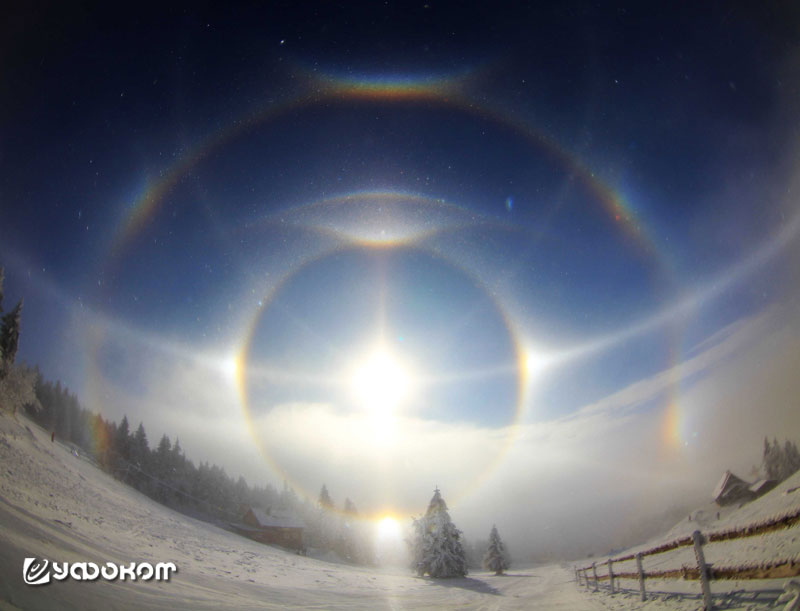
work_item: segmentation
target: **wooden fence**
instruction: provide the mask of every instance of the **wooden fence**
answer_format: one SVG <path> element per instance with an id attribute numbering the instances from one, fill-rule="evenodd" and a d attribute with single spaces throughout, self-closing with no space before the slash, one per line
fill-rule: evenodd
<path id="1" fill-rule="evenodd" d="M 779 559 L 757 565 L 732 567 L 710 565 L 705 561 L 704 546 L 713 543 L 760 535 L 798 525 L 800 521 L 800 508 L 792 512 L 744 527 L 715 532 L 704 535 L 698 530 L 690 536 L 677 539 L 641 552 L 608 559 L 599 564 L 595 563 L 582 568 L 575 568 L 576 582 L 597 591 L 601 581 L 608 581 L 608 587 L 611 593 L 615 592 L 615 582 L 621 579 L 638 580 L 641 600 L 645 601 L 647 597 L 645 579 L 683 579 L 700 581 L 704 605 L 707 611 L 714 610 L 709 582 L 716 580 L 747 579 L 768 579 L 792 577 L 800 575 L 800 561 L 793 559 Z M 643 570 L 643 558 L 690 546 L 694 548 L 696 566 L 683 566 L 677 569 L 647 571 Z M 636 560 L 636 572 L 615 572 L 613 565 Z"/>

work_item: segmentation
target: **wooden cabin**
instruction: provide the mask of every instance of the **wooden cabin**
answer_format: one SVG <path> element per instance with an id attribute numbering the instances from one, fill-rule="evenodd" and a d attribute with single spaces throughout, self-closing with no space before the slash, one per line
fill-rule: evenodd
<path id="1" fill-rule="evenodd" d="M 776 480 L 768 479 L 761 479 L 752 484 L 748 489 L 757 496 L 757 497 L 767 493 L 778 485 L 778 483 Z"/>
<path id="2" fill-rule="evenodd" d="M 721 506 L 738 503 L 746 503 L 756 498 L 757 494 L 750 490 L 750 484 L 738 477 L 728 470 L 723 475 L 716 487 L 713 494 L 713 499 L 717 504 Z"/>
<path id="3" fill-rule="evenodd" d="M 272 514 L 258 508 L 248 507 L 245 512 L 241 524 L 231 524 L 238 533 L 261 543 L 278 545 L 285 548 L 304 552 L 303 535 L 303 524 L 297 519 L 289 515 Z"/>

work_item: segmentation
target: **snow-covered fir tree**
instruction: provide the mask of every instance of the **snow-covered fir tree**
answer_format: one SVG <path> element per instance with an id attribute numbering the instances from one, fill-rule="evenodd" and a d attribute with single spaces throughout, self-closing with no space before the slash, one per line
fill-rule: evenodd
<path id="1" fill-rule="evenodd" d="M 37 373 L 28 368 L 14 365 L 19 342 L 22 301 L 20 301 L 15 308 L 0 318 L 0 409 L 5 409 L 15 414 L 18 409 L 27 405 L 37 411 L 40 407 L 34 388 Z M 0 266 L 0 313 L 2 313 L 4 269 Z"/>
<path id="2" fill-rule="evenodd" d="M 344 508 L 338 520 L 336 537 L 334 545 L 334 550 L 341 559 L 358 564 L 367 565 L 375 564 L 374 549 L 374 544 L 370 537 L 363 521 L 358 519 L 358 510 L 356 505 L 347 497 L 344 503 Z"/>
<path id="3" fill-rule="evenodd" d="M 348 498 L 345 499 L 344 507 L 343 511 L 345 515 L 352 516 L 358 516 L 358 511 L 354 503 Z"/>
<path id="4" fill-rule="evenodd" d="M 412 558 L 412 567 L 420 577 L 426 574 L 436 578 L 459 577 L 467 574 L 467 563 L 465 551 L 461 543 L 461 533 L 452 522 L 445 502 L 438 488 L 436 488 L 425 515 L 414 519 L 412 535 L 408 542 Z"/>
<path id="5" fill-rule="evenodd" d="M 0 365 L 2 365 L 4 372 L 14 363 L 18 347 L 20 332 L 20 325 L 23 302 L 20 300 L 14 309 L 2 316 L 0 320 Z"/>
<path id="6" fill-rule="evenodd" d="M 325 484 L 323 484 L 320 493 L 318 500 L 318 503 L 321 508 L 325 510 L 330 510 L 334 508 L 334 503 Z"/>
<path id="7" fill-rule="evenodd" d="M 35 392 L 36 371 L 23 366 L 11 366 L 3 370 L 0 366 L 0 409 L 13 413 L 26 406 L 35 412 L 41 408 Z"/>
<path id="8" fill-rule="evenodd" d="M 493 525 L 489 539 L 489 545 L 483 560 L 483 565 L 486 569 L 495 571 L 495 575 L 502 575 L 504 571 L 509 568 L 509 563 L 505 548 L 495 525 Z"/>
<path id="9" fill-rule="evenodd" d="M 18 347 L 22 304 L 21 300 L 14 309 L 0 318 L 0 378 L 4 377 L 14 363 Z M 0 267 L 0 313 L 2 313 L 4 269 Z"/>
<path id="10" fill-rule="evenodd" d="M 800 452 L 794 442 L 787 440 L 782 447 L 776 438 L 771 445 L 769 441 L 765 436 L 762 468 L 767 478 L 779 481 L 785 480 L 800 468 Z"/>

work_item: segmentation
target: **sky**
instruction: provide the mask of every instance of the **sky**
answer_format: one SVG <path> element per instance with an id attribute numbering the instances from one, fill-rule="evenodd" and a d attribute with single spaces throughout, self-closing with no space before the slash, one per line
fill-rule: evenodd
<path id="1" fill-rule="evenodd" d="M 798 439 L 798 303 L 800 14 L 788 5 L 569 3 L 486 6 L 384 3 L 165 6 L 153 13 L 136 7 L 19 6 L 6 11 L 0 46 L 0 264 L 6 268 L 5 307 L 25 298 L 19 359 L 71 388 L 85 406 L 112 419 L 144 423 L 150 439 L 179 438 L 189 459 L 213 461 L 254 484 L 287 482 L 312 499 L 324 482 L 340 505 L 349 496 L 367 516 L 407 518 L 423 511 L 435 485 L 441 488 L 455 521 L 470 537 L 485 537 L 494 522 L 527 554 L 574 555 L 633 542 L 686 508 L 706 501 L 725 468 L 754 478 L 763 436 Z"/>

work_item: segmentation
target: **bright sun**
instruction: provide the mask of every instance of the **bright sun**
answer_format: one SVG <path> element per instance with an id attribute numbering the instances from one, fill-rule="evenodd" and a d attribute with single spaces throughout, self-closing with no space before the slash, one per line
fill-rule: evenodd
<path id="1" fill-rule="evenodd" d="M 525 366 L 527 374 L 530 378 L 536 378 L 552 363 L 552 359 L 547 353 L 535 350 L 529 350 L 525 358 Z"/>
<path id="2" fill-rule="evenodd" d="M 239 367 L 238 357 L 236 355 L 232 355 L 221 361 L 220 366 L 221 371 L 228 381 L 235 383 L 237 378 Z"/>
<path id="3" fill-rule="evenodd" d="M 354 396 L 363 407 L 371 411 L 382 414 L 390 413 L 407 399 L 413 387 L 413 380 L 407 368 L 389 351 L 382 346 L 374 350 L 354 368 L 350 381 L 351 390 Z"/>
<path id="4" fill-rule="evenodd" d="M 399 540 L 401 537 L 401 527 L 399 521 L 390 516 L 386 516 L 378 522 L 377 531 L 379 540 L 384 541 L 388 541 Z"/>

